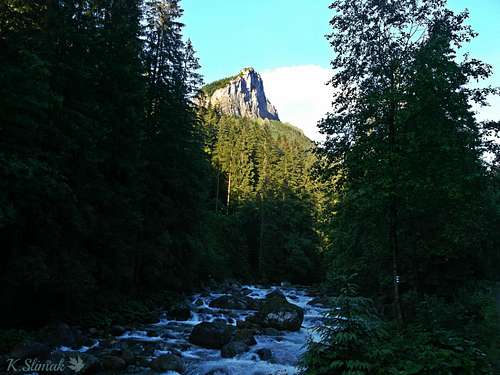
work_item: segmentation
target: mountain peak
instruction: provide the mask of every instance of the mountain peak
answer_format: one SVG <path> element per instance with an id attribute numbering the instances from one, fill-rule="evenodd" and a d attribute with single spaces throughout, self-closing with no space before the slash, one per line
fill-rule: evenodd
<path id="1" fill-rule="evenodd" d="M 241 70 L 240 74 L 252 73 L 256 73 L 258 74 L 253 67 L 246 67 Z"/>
<path id="2" fill-rule="evenodd" d="M 266 96 L 262 79 L 259 73 L 253 67 L 248 67 L 241 70 L 238 75 L 217 81 L 205 86 L 203 90 L 207 96 L 205 104 L 219 107 L 224 114 L 241 117 L 254 118 L 259 118 L 279 121 L 279 117 L 276 109 L 269 101 Z"/>

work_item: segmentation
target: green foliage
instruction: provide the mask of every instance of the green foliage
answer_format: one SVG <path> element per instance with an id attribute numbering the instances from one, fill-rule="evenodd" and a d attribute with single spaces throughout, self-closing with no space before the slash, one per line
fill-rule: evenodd
<path id="1" fill-rule="evenodd" d="M 26 341 L 31 338 L 29 333 L 23 330 L 13 329 L 2 329 L 0 332 L 0 353 L 5 353 L 9 352 L 18 344 Z"/>
<path id="2" fill-rule="evenodd" d="M 202 91 L 209 97 L 217 90 L 224 87 L 228 84 L 233 80 L 239 76 L 235 75 L 230 77 L 224 78 L 210 83 L 202 87 Z"/>
<path id="3" fill-rule="evenodd" d="M 306 172 L 315 159 L 308 151 L 312 143 L 295 127 L 279 123 L 226 118 L 212 110 L 200 116 L 193 100 L 202 84 L 198 60 L 191 42 L 183 40 L 179 0 L 112 1 L 54 2 L 8 0 L 0 3 L 0 112 L 0 244 L 4 250 L 0 264 L 0 308 L 7 314 L 1 325 L 38 326 L 49 320 L 75 317 L 104 324 L 151 313 L 139 303 L 121 304 L 112 296 L 128 296 L 128 301 L 161 290 L 185 290 L 207 279 L 221 280 L 226 277 L 309 280 L 318 266 L 319 241 L 314 226 L 316 217 L 312 177 Z M 230 78 L 205 86 L 209 92 L 228 82 Z M 112 301 L 123 308 L 115 311 L 109 308 Z M 32 314 L 32 305 L 40 306 L 37 314 Z"/>
<path id="4" fill-rule="evenodd" d="M 338 53 L 333 62 L 337 72 L 332 82 L 339 89 L 333 100 L 337 111 L 330 114 L 320 125 L 329 137 L 322 151 L 329 161 L 326 173 L 339 175 L 335 188 L 338 200 L 335 208 L 336 216 L 331 225 L 332 251 L 336 266 L 348 273 L 358 272 L 360 285 L 365 293 L 378 295 L 386 301 L 392 299 L 398 316 L 400 293 L 415 292 L 418 296 L 425 293 L 447 294 L 473 275 L 487 275 L 483 260 L 495 253 L 491 239 L 495 237 L 491 224 L 499 220 L 487 196 L 489 181 L 481 156 L 481 133 L 468 101 L 481 101 L 490 90 L 471 90 L 465 86 L 470 80 L 490 75 L 490 67 L 475 60 L 459 62 L 455 59 L 456 46 L 468 41 L 474 34 L 464 23 L 468 15 L 448 12 L 440 0 L 385 2 L 371 6 L 371 2 L 355 1 L 356 7 L 351 2 L 337 1 L 331 6 L 338 11 L 332 21 L 334 31 L 330 37 L 331 44 Z M 394 285 L 394 275 L 400 276 L 400 284 Z M 366 25 L 366 31 L 359 24 Z M 360 90 L 350 90 L 354 86 Z"/>
<path id="5" fill-rule="evenodd" d="M 253 70 L 252 66 L 242 69 L 239 74 L 221 79 L 215 81 L 203 86 L 201 89 L 204 94 L 209 97 L 212 96 L 215 91 L 226 86 L 233 80 L 241 76 L 243 76 L 244 72 L 248 70 Z"/>
<path id="6" fill-rule="evenodd" d="M 0 126 L 0 242 L 3 251 L 0 266 L 0 307 L 6 316 L 1 325 L 39 325 L 50 319 L 91 311 L 106 304 L 99 295 L 137 295 L 165 288 L 185 288 L 196 281 L 203 250 L 197 240 L 205 199 L 204 176 L 208 176 L 210 165 L 203 152 L 201 128 L 191 101 L 200 86 L 199 65 L 191 43 L 182 40 L 182 25 L 178 20 L 182 13 L 177 1 L 119 1 L 110 2 L 90 1 L 83 5 L 72 1 L 46 2 L 7 1 L 0 4 L 0 48 L 0 106 L 3 116 Z M 37 314 L 32 313 L 32 305 L 39 306 Z"/>
<path id="7" fill-rule="evenodd" d="M 417 317 L 402 330 L 398 332 L 393 325 L 392 329 L 391 340 L 385 344 L 392 354 L 385 359 L 382 370 L 389 374 L 417 374 L 421 375 L 458 373 L 465 374 L 492 374 L 491 360 L 495 358 L 490 356 L 491 347 L 498 343 L 497 333 L 499 328 L 495 315 L 491 313 L 494 308 L 494 301 L 491 288 L 477 285 L 460 290 L 460 297 L 451 303 L 441 298 L 433 296 L 426 296 L 417 305 Z"/>
<path id="8" fill-rule="evenodd" d="M 496 130 L 496 123 L 480 124 L 474 118 L 470 103 L 482 103 L 492 89 L 470 89 L 468 83 L 491 75 L 491 67 L 468 57 L 457 59 L 457 49 L 476 35 L 465 23 L 468 13 L 456 14 L 446 9 L 442 0 L 392 1 L 336 0 L 331 7 L 335 12 L 331 24 L 334 29 L 329 39 L 336 54 L 332 62 L 335 73 L 332 83 L 335 87 L 334 109 L 320 125 L 328 138 L 322 148 L 321 169 L 327 179 L 334 175 L 332 199 L 334 215 L 329 224 L 331 273 L 358 274 L 356 278 L 363 294 L 374 299 L 383 317 L 391 321 L 384 325 L 388 334 L 384 340 L 379 337 L 366 340 L 368 347 L 353 345 L 350 356 L 341 352 L 342 345 L 328 345 L 332 342 L 359 344 L 354 335 L 343 338 L 335 331 L 318 346 L 311 345 L 305 365 L 308 371 L 348 371 L 346 359 L 356 361 L 357 371 L 369 374 L 473 374 L 491 373 L 489 353 L 498 340 L 490 333 L 498 331 L 493 313 L 491 292 L 484 292 L 480 280 L 498 278 L 488 263 L 498 258 L 497 229 L 499 219 L 496 157 L 488 164 L 481 158 L 484 151 L 496 151 L 495 147 L 482 139 L 482 135 Z"/>
<path id="9" fill-rule="evenodd" d="M 316 160 L 311 151 L 313 143 L 293 126 L 276 121 L 258 120 L 217 115 L 215 108 L 203 109 L 205 133 L 210 135 L 206 150 L 211 157 L 214 166 L 212 192 L 216 214 L 220 216 L 217 233 L 224 233 L 223 237 L 218 240 L 212 235 L 213 243 L 226 250 L 225 258 L 235 276 L 244 275 L 254 279 L 258 277 L 271 281 L 289 280 L 299 282 L 307 282 L 320 275 L 319 256 L 320 243 L 316 230 L 316 183 L 309 170 Z"/>
<path id="10" fill-rule="evenodd" d="M 330 285 L 331 290 L 340 290 L 339 297 L 331 298 L 331 304 L 335 307 L 326 315 L 324 324 L 318 328 L 320 335 L 320 342 L 310 341 L 302 362 L 304 374 L 346 374 L 401 375 L 492 374 L 491 357 L 487 355 L 498 342 L 497 333 L 499 327 L 495 315 L 491 288 L 474 286 L 461 291 L 462 297 L 456 302 L 451 303 L 434 296 L 428 296 L 417 304 L 417 317 L 402 328 L 391 322 L 382 322 L 376 313 L 370 300 L 356 295 L 354 286 L 348 281 L 345 285 L 345 280 L 339 284 L 336 277 L 336 285 Z"/>
<path id="11" fill-rule="evenodd" d="M 317 330 L 320 336 L 319 342 L 310 340 L 308 344 L 308 350 L 302 359 L 303 373 L 318 375 L 324 374 L 335 375 L 358 375 L 375 374 L 377 369 L 380 365 L 380 357 L 386 353 L 386 349 L 381 347 L 381 343 L 388 338 L 382 327 L 382 323 L 375 311 L 372 300 L 357 295 L 357 286 L 352 282 L 354 275 L 349 277 L 341 276 L 336 278 L 335 282 L 339 292 L 338 297 L 332 298 L 330 302 L 333 307 L 325 316 L 324 323 Z"/>

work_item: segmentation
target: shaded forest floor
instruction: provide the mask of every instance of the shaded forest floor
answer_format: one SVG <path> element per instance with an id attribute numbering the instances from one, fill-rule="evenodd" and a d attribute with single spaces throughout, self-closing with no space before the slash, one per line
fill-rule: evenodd
<path id="1" fill-rule="evenodd" d="M 500 337 L 500 282 L 497 282 L 496 293 L 496 300 L 497 314 L 497 318 L 499 323 L 498 325 L 499 329 L 498 333 L 498 337 Z M 499 375 L 500 375 L 500 358 L 497 358 L 496 361 L 496 374 Z"/>

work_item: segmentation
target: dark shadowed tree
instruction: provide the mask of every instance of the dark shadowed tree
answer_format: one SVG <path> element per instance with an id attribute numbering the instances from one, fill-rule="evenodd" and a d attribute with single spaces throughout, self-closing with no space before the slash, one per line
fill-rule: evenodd
<path id="1" fill-rule="evenodd" d="M 323 150 L 330 159 L 331 170 L 340 176 L 338 183 L 339 200 L 334 224 L 333 245 L 336 265 L 350 272 L 359 271 L 362 288 L 385 298 L 391 297 L 396 318 L 402 322 L 401 289 L 418 293 L 434 292 L 455 287 L 480 269 L 476 255 L 477 245 L 484 236 L 481 227 L 486 219 L 481 213 L 482 197 L 477 193 L 485 183 L 483 166 L 480 157 L 480 134 L 469 103 L 473 101 L 481 102 L 491 90 L 471 90 L 466 85 L 472 80 L 488 77 L 492 68 L 473 59 L 458 60 L 455 50 L 476 35 L 464 23 L 468 13 L 455 14 L 445 8 L 445 2 L 440 0 L 408 1 L 360 1 L 335 1 L 331 6 L 336 12 L 331 22 L 333 31 L 329 38 L 336 55 L 332 63 L 335 73 L 331 83 L 337 89 L 334 99 L 334 110 L 319 126 L 328 137 Z"/>

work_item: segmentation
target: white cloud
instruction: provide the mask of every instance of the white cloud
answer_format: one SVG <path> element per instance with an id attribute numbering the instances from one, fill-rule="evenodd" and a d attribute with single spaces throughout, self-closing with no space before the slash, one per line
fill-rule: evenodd
<path id="1" fill-rule="evenodd" d="M 331 103 L 333 96 L 333 88 L 325 83 L 331 78 L 332 71 L 317 65 L 302 65 L 298 66 L 280 67 L 261 72 L 267 97 L 273 105 L 277 108 L 280 119 L 284 122 L 288 122 L 302 129 L 309 138 L 318 141 L 324 140 L 324 136 L 318 133 L 317 122 L 324 117 L 327 112 L 331 110 Z M 489 98 L 490 107 L 476 108 L 478 120 L 500 120 L 500 97 L 490 96 Z"/>
<path id="2" fill-rule="evenodd" d="M 500 97 L 491 95 L 487 99 L 489 106 L 484 107 L 480 107 L 474 104 L 473 109 L 477 112 L 476 118 L 480 121 L 488 121 L 486 120 L 500 121 Z"/>
<path id="3" fill-rule="evenodd" d="M 312 139 L 318 141 L 324 139 L 323 135 L 319 134 L 319 130 L 316 125 L 318 121 L 324 117 L 326 113 L 330 110 L 333 92 L 331 87 L 326 85 L 331 76 L 332 71 L 317 65 L 302 65 L 300 66 L 281 67 L 261 72 L 264 84 L 266 94 L 271 103 L 277 108 L 280 119 L 284 122 L 288 122 L 302 129 L 307 136 Z"/>

